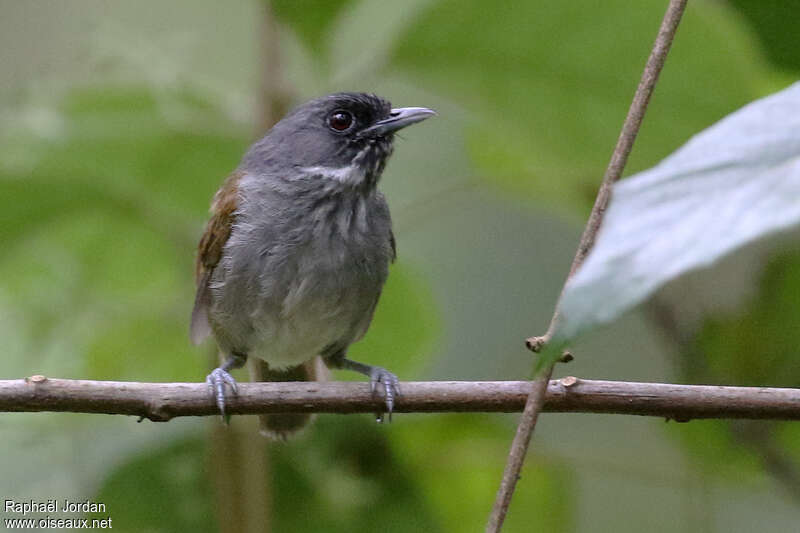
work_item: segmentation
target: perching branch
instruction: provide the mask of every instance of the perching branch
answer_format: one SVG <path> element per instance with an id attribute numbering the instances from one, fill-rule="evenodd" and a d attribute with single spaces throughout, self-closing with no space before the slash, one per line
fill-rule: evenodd
<path id="1" fill-rule="evenodd" d="M 543 402 L 543 411 L 621 414 L 663 417 L 679 421 L 706 418 L 730 418 L 800 420 L 800 389 L 686 385 L 588 380 L 567 377 L 550 381 Z M 57 379 L 34 376 L 25 379 L 0 381 L 0 412 L 32 412 L 47 411 L 133 415 L 156 421 L 167 421 L 175 417 L 219 415 L 218 409 L 205 383 L 148 383 Z M 264 382 L 240 384 L 238 395 L 230 397 L 225 409 L 232 414 L 303 412 L 332 413 L 375 413 L 382 409 L 383 401 L 371 394 L 368 384 L 363 382 Z M 525 381 L 454 382 L 401 382 L 401 394 L 396 403 L 396 412 L 518 412 L 524 408 L 533 383 Z"/>
<path id="2" fill-rule="evenodd" d="M 621 131 L 569 272 L 568 279 L 576 272 L 593 246 L 610 199 L 612 186 L 621 176 L 636 137 L 658 77 L 664 64 L 688 0 L 670 0 L 668 7 Z M 486 528 L 486 532 L 498 532 L 502 527 L 524 460 L 540 412 L 544 405 L 544 396 L 555 365 L 549 365 L 533 383 L 533 388 L 522 415 L 514 438 L 498 492 Z M 525 342 L 529 348 L 536 352 L 550 340 L 561 315 L 557 305 L 547 331 L 543 336 L 530 338 Z"/>

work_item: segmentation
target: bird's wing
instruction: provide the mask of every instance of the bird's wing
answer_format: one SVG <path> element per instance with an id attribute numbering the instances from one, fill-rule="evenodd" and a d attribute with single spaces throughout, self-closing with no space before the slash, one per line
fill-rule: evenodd
<path id="1" fill-rule="evenodd" d="M 375 295 L 374 299 L 354 326 L 355 330 L 355 334 L 353 338 L 350 342 L 355 342 L 363 338 L 370 325 L 383 289 L 382 286 Z M 396 240 L 393 232 L 390 228 L 389 235 L 389 242 L 391 249 L 391 261 L 394 262 L 397 256 L 396 249 Z M 322 357 L 328 357 L 324 353 Z"/>
<path id="2" fill-rule="evenodd" d="M 199 242 L 195 268 L 195 276 L 197 289 L 194 306 L 191 317 L 190 336 L 193 343 L 198 344 L 204 340 L 211 332 L 208 316 L 208 310 L 210 303 L 209 283 L 215 267 L 221 259 L 224 247 L 230 235 L 238 206 L 238 184 L 244 172 L 234 171 L 225 181 L 214 197 L 211 207 L 212 215 Z"/>

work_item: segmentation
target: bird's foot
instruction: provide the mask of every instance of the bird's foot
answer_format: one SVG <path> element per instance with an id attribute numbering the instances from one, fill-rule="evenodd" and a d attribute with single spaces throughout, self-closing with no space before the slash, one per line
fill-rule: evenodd
<path id="1" fill-rule="evenodd" d="M 386 410 L 390 422 L 394 406 L 395 400 L 400 394 L 399 381 L 396 375 L 382 367 L 369 365 L 348 359 L 340 355 L 340 357 L 334 357 L 328 362 L 337 368 L 346 369 L 358 372 L 369 377 L 372 394 L 375 395 L 378 385 L 382 383 L 383 394 Z M 376 416 L 378 422 L 384 422 L 384 413 L 378 413 Z"/>
<path id="2" fill-rule="evenodd" d="M 372 366 L 369 372 L 371 390 L 374 396 L 378 389 L 378 385 L 382 384 L 386 413 L 388 413 L 388 420 L 391 421 L 392 414 L 394 406 L 395 398 L 400 395 L 399 380 L 396 375 L 382 367 Z M 381 423 L 384 421 L 384 413 L 378 413 L 376 417 L 378 422 Z"/>
<path id="3" fill-rule="evenodd" d="M 215 399 L 223 420 L 227 423 L 225 408 L 225 385 L 228 385 L 234 395 L 238 394 L 238 388 L 237 383 L 233 377 L 223 367 L 218 367 L 211 372 L 206 378 L 206 382 L 212 395 Z"/>

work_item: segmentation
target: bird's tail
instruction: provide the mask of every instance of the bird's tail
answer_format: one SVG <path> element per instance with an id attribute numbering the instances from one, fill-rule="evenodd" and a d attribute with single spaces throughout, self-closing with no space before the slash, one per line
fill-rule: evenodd
<path id="1" fill-rule="evenodd" d="M 328 376 L 327 368 L 319 356 L 301 365 L 282 370 L 271 369 L 267 363 L 260 359 L 251 356 L 248 361 L 251 382 L 262 381 L 326 381 Z M 312 421 L 314 415 L 306 413 L 259 414 L 260 426 L 260 433 L 265 436 L 277 440 L 285 440 L 291 437 Z"/>

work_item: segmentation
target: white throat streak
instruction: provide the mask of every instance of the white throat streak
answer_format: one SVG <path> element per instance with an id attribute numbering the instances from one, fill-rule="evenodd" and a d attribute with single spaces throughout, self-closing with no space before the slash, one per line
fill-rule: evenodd
<path id="1" fill-rule="evenodd" d="M 301 171 L 310 174 L 320 176 L 327 179 L 331 179 L 345 184 L 354 185 L 362 183 L 365 178 L 365 174 L 361 167 L 357 165 L 348 165 L 350 166 L 338 167 L 316 166 L 299 168 Z"/>

